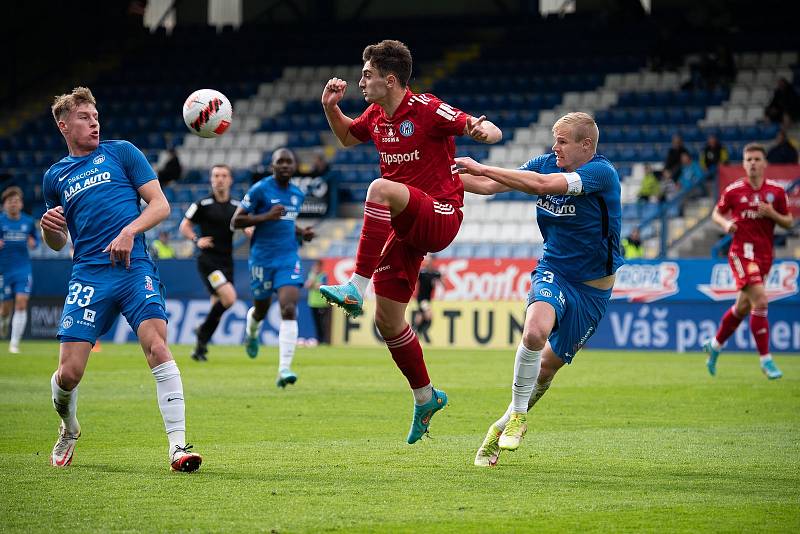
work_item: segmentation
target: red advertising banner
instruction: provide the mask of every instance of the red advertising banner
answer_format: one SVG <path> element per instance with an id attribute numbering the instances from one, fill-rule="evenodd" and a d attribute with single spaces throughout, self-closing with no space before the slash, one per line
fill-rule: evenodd
<path id="1" fill-rule="evenodd" d="M 537 263 L 536 259 L 443 259 L 435 260 L 435 266 L 442 274 L 443 290 L 436 290 L 435 300 L 452 301 L 524 301 L 530 288 L 530 275 Z M 330 283 L 346 283 L 354 269 L 355 263 L 354 258 L 331 258 L 323 261 L 323 268 L 330 277 Z M 375 297 L 371 285 L 366 296 L 369 300 Z"/>
<path id="2" fill-rule="evenodd" d="M 780 183 L 784 188 L 788 187 L 791 183 L 800 178 L 800 165 L 794 164 L 772 164 L 767 166 L 765 173 L 766 178 Z M 721 165 L 719 172 L 719 184 L 718 199 L 720 193 L 729 185 L 735 181 L 745 177 L 745 171 L 741 165 Z M 790 193 L 788 197 L 790 211 L 794 217 L 800 217 L 800 188 L 796 188 L 794 192 Z"/>

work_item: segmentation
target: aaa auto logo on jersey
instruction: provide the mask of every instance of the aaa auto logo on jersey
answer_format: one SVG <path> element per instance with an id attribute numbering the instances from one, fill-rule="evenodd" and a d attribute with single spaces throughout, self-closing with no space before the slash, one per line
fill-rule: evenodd
<path id="1" fill-rule="evenodd" d="M 765 291 L 769 301 L 779 300 L 797 294 L 798 290 L 797 282 L 800 266 L 797 262 L 787 261 L 773 265 L 765 281 Z M 736 298 L 738 291 L 729 265 L 720 263 L 714 265 L 711 274 L 710 284 L 698 284 L 697 289 L 710 298 L 715 301 L 732 300 Z"/>
<path id="2" fill-rule="evenodd" d="M 676 262 L 661 262 L 653 264 L 626 264 L 617 271 L 611 299 L 625 299 L 629 302 L 636 302 L 647 303 L 663 299 L 679 292 L 678 280 L 680 269 Z"/>

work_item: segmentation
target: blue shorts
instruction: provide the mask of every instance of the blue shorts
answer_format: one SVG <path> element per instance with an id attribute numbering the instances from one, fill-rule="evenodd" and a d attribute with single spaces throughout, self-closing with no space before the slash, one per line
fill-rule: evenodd
<path id="1" fill-rule="evenodd" d="M 32 276 L 30 268 L 6 273 L 0 274 L 0 301 L 5 301 L 13 299 L 15 295 L 20 294 L 30 295 L 32 288 Z"/>
<path id="2" fill-rule="evenodd" d="M 155 265 L 150 259 L 136 259 L 131 262 L 130 271 L 119 265 L 74 265 L 57 336 L 62 342 L 75 341 L 87 341 L 94 344 L 96 340 L 110 329 L 120 312 L 124 316 L 135 333 L 143 320 L 155 318 L 167 320 L 165 308 L 165 293 Z"/>
<path id="3" fill-rule="evenodd" d="M 603 290 L 591 287 L 580 282 L 576 283 L 565 280 L 559 274 L 539 265 L 531 274 L 532 286 L 528 296 L 527 306 L 536 301 L 546 302 L 554 308 L 556 315 L 556 323 L 548 339 L 555 354 L 567 363 L 571 363 L 574 356 L 595 332 L 599 323 L 606 311 L 612 290 Z"/>
<path id="4" fill-rule="evenodd" d="M 304 282 L 301 276 L 300 260 L 296 257 L 282 261 L 266 264 L 262 264 L 251 261 L 249 262 L 251 286 L 251 290 L 255 300 L 266 300 L 271 298 L 273 291 L 277 291 L 281 287 L 289 285 L 302 286 Z"/>

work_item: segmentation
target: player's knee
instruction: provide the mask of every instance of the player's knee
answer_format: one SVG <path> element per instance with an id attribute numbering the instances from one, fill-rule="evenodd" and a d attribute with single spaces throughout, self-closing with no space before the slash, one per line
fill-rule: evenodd
<path id="1" fill-rule="evenodd" d="M 81 381 L 83 374 L 83 370 L 76 366 L 62 364 L 59 367 L 57 373 L 57 382 L 60 388 L 67 391 L 73 390 Z"/>
<path id="2" fill-rule="evenodd" d="M 157 363 L 162 363 L 168 361 L 172 358 L 166 340 L 160 338 L 153 340 L 148 349 L 148 360 Z"/>
<path id="3" fill-rule="evenodd" d="M 378 178 L 371 183 L 367 192 L 367 200 L 371 202 L 377 202 L 381 203 L 387 201 L 388 197 L 390 196 L 392 183 L 386 179 Z"/>
<path id="4" fill-rule="evenodd" d="M 281 307 L 281 313 L 282 319 L 287 320 L 291 320 L 295 319 L 296 315 L 296 303 L 287 303 L 285 304 L 281 304 L 280 309 Z"/>
<path id="5" fill-rule="evenodd" d="M 537 325 L 526 326 L 526 327 L 523 333 L 523 345 L 530 350 L 539 350 L 543 349 L 547 341 L 549 334 Z"/>
<path id="6" fill-rule="evenodd" d="M 766 295 L 760 295 L 754 299 L 752 303 L 752 308 L 759 309 L 767 309 L 768 305 L 768 299 Z"/>

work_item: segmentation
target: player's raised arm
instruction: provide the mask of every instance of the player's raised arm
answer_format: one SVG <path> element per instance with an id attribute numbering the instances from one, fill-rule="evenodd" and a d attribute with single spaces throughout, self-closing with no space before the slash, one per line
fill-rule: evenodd
<path id="1" fill-rule="evenodd" d="M 125 264 L 126 268 L 130 268 L 130 256 L 135 236 L 154 227 L 167 218 L 170 213 L 170 206 L 157 180 L 150 180 L 137 189 L 138 195 L 148 204 L 139 216 L 121 230 L 117 237 L 105 248 L 103 252 L 108 252 L 112 263 L 119 261 Z"/>
<path id="2" fill-rule="evenodd" d="M 508 188 L 535 195 L 550 194 L 567 194 L 569 189 L 568 179 L 564 173 L 542 174 L 532 171 L 500 168 L 481 164 L 468 157 L 454 158 L 463 179 L 464 174 L 488 178 Z"/>
<path id="3" fill-rule="evenodd" d="M 334 77 L 327 82 L 324 88 L 321 100 L 327 120 L 331 129 L 343 146 L 347 147 L 359 144 L 362 142 L 350 133 L 350 127 L 354 120 L 345 115 L 338 105 L 346 92 L 347 82 L 338 78 Z"/>
<path id="4" fill-rule="evenodd" d="M 472 117 L 468 117 L 466 123 L 463 134 L 468 136 L 479 142 L 489 144 L 494 144 L 502 140 L 502 131 L 494 124 L 486 119 L 486 115 L 482 115 L 478 118 Z"/>

